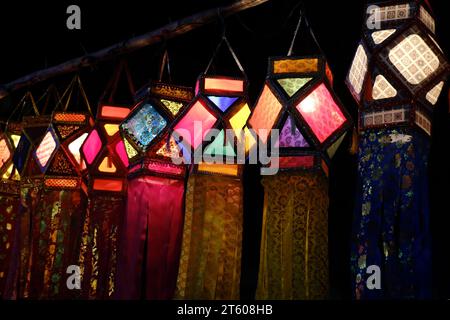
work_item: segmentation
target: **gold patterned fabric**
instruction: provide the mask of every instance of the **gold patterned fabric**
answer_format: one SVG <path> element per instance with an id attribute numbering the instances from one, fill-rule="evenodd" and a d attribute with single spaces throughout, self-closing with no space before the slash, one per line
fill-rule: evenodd
<path id="1" fill-rule="evenodd" d="M 84 221 L 81 242 L 79 264 L 81 271 L 81 295 L 83 299 L 107 299 L 112 298 L 116 288 L 117 261 L 119 232 L 122 220 L 125 213 L 125 200 L 123 196 L 119 194 L 100 194 L 90 193 L 88 209 Z"/>
<path id="2" fill-rule="evenodd" d="M 198 174 L 194 174 L 189 177 L 186 196 L 186 207 L 181 256 L 175 298 L 180 299 L 239 299 L 242 238 L 243 202 L 242 183 L 238 178 Z"/>
<path id="3" fill-rule="evenodd" d="M 328 184 L 324 174 L 317 172 L 305 172 L 293 173 L 292 172 L 263 177 L 262 181 L 264 188 L 264 207 L 258 285 L 256 295 L 256 299 L 291 299 L 298 300 L 327 298 L 328 290 Z"/>

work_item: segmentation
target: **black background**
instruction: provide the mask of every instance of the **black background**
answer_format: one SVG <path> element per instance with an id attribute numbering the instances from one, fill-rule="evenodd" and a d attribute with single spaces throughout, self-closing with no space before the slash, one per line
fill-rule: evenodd
<path id="1" fill-rule="evenodd" d="M 163 1 L 148 0 L 106 1 L 37 1 L 30 2 L 3 0 L 0 6 L 0 84 L 6 83 L 34 71 L 57 64 L 155 29 L 167 23 L 200 11 L 233 2 L 209 0 Z M 250 99 L 255 101 L 263 83 L 267 69 L 267 57 L 286 55 L 298 17 L 299 0 L 272 0 L 267 3 L 225 19 L 228 38 L 240 59 L 250 80 Z M 307 16 L 334 73 L 336 93 L 356 120 L 357 106 L 343 83 L 360 38 L 365 1 L 344 1 L 304 0 L 303 4 Z M 433 126 L 432 152 L 430 161 L 433 249 L 433 287 L 435 298 L 450 298 L 450 203 L 450 174 L 447 153 L 450 135 L 447 99 L 448 84 L 437 105 Z M 330 177 L 329 234 L 331 299 L 347 299 L 351 297 L 349 262 L 350 237 L 356 175 L 356 158 L 348 153 L 349 142 L 349 138 L 334 157 Z M 222 27 L 219 21 L 168 41 L 173 82 L 193 87 L 197 77 L 205 68 L 222 34 Z M 245 212 L 241 291 L 242 299 L 252 299 L 255 291 L 259 259 L 259 244 L 262 210 L 262 188 L 259 181 L 258 168 L 249 166 L 245 178 Z M 150 79 L 156 79 L 162 50 L 161 43 L 137 51 L 127 56 L 136 86 L 140 87 Z M 114 61 L 107 61 L 90 68 L 83 69 L 80 73 L 88 95 L 94 107 L 113 71 Z M 450 12 L 447 7 L 448 0 L 430 0 L 437 20 L 437 35 L 441 46 L 448 54 L 450 47 Z M 319 52 L 304 27 L 300 31 L 294 52 L 300 55 Z M 82 30 L 66 29 L 66 7 L 77 3 L 81 8 Z M 213 66 L 216 73 L 238 75 L 230 55 L 224 49 Z M 67 74 L 30 88 L 37 98 L 50 83 L 55 83 L 62 91 L 72 76 Z M 18 91 L 0 102 L 0 116 L 6 118 L 25 91 Z"/>

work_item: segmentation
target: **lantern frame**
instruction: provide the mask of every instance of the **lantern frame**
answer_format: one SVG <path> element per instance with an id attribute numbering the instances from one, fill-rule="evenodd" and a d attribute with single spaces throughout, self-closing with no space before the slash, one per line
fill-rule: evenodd
<path id="1" fill-rule="evenodd" d="M 128 178 L 130 179 L 138 176 L 147 175 L 151 175 L 176 179 L 184 179 L 186 172 L 184 165 L 174 165 L 168 158 L 158 154 L 156 148 L 164 141 L 170 137 L 170 128 L 172 123 L 177 121 L 182 113 L 187 107 L 193 96 L 192 88 L 188 87 L 171 84 L 159 81 L 152 81 L 142 89 L 137 92 L 138 100 L 127 117 L 119 124 L 120 134 L 125 143 L 128 143 L 136 153 L 131 159 L 127 151 L 129 163 Z M 164 118 L 167 123 L 165 127 L 155 136 L 145 148 L 140 147 L 135 141 L 131 134 L 124 129 L 124 123 L 136 115 L 145 104 L 150 104 Z M 161 102 L 162 98 L 176 103 L 180 103 L 181 107 L 175 115 Z M 159 170 L 156 166 L 166 167 L 168 170 Z"/>
<path id="2" fill-rule="evenodd" d="M 442 50 L 436 41 L 435 31 L 429 28 L 421 18 L 422 10 L 434 21 L 435 17 L 422 0 L 411 0 L 400 3 L 393 1 L 382 2 L 373 4 L 382 7 L 409 5 L 408 17 L 386 21 L 380 21 L 381 28 L 374 31 L 364 26 L 361 40 L 357 47 L 362 47 L 366 57 L 367 69 L 362 84 L 361 90 L 359 94 L 355 91 L 349 78 L 350 70 L 346 77 L 345 82 L 355 100 L 358 104 L 360 111 L 358 118 L 358 126 L 360 131 L 393 127 L 417 127 L 427 135 L 431 135 L 431 122 L 434 105 L 426 99 L 426 95 L 434 88 L 445 80 L 450 71 L 449 64 Z M 414 34 L 418 35 L 437 58 L 439 62 L 439 66 L 421 82 L 415 84 L 405 82 L 409 82 L 399 70 L 394 71 L 395 66 L 384 61 L 394 47 L 409 36 Z M 375 78 L 379 75 L 383 76 L 396 91 L 396 96 L 377 99 L 373 98 L 373 89 L 375 85 Z M 374 32 L 391 30 L 396 30 L 380 42 L 376 44 L 372 36 Z M 398 109 L 403 109 L 403 121 L 390 121 L 395 114 L 399 119 L 399 112 L 394 112 Z M 369 118 L 368 123 L 373 114 L 373 124 L 365 124 L 365 118 Z M 364 12 L 364 21 L 368 21 L 370 14 Z M 378 119 L 376 124 L 375 113 Z M 351 66 L 356 59 L 356 54 Z"/>
<path id="3" fill-rule="evenodd" d="M 260 98 L 266 86 L 275 97 L 281 106 L 281 109 L 276 118 L 271 128 L 267 128 L 268 130 L 277 129 L 281 129 L 289 116 L 308 144 L 308 147 L 280 147 L 278 156 L 280 161 L 286 161 L 282 158 L 303 157 L 312 157 L 311 164 L 297 168 L 293 167 L 284 167 L 280 166 L 279 171 L 306 170 L 323 170 L 327 176 L 331 160 L 327 152 L 330 147 L 341 138 L 352 125 L 352 120 L 350 115 L 344 107 L 332 88 L 333 76 L 328 64 L 323 55 L 319 54 L 314 55 L 294 56 L 279 56 L 269 57 L 268 62 L 268 71 L 264 85 L 259 94 Z M 297 109 L 298 105 L 321 85 L 324 85 L 336 105 L 346 120 L 338 127 L 321 143 L 308 123 Z M 317 67 L 315 71 L 299 72 L 275 72 L 275 62 L 284 60 L 317 60 Z M 290 97 L 289 97 L 277 80 L 287 78 L 312 78 Z M 247 125 L 250 129 L 259 130 L 251 124 L 251 119 L 256 110 L 259 101 L 259 97 L 249 118 Z M 267 146 L 272 153 L 271 146 L 268 142 L 271 138 L 270 130 L 267 139 Z"/>

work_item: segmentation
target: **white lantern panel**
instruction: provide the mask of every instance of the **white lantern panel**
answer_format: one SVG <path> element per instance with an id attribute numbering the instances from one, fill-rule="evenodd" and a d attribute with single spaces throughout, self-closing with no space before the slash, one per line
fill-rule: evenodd
<path id="1" fill-rule="evenodd" d="M 443 88 L 444 82 L 445 81 L 442 81 L 439 83 L 429 91 L 426 95 L 426 99 L 433 105 L 435 105 L 438 99 Z"/>
<path id="2" fill-rule="evenodd" d="M 378 100 L 383 99 L 395 97 L 397 95 L 397 91 L 388 81 L 383 75 L 378 75 L 375 79 L 375 81 L 372 92 L 372 96 L 374 100 Z"/>
<path id="3" fill-rule="evenodd" d="M 367 71 L 368 65 L 368 59 L 365 51 L 362 45 L 359 45 L 356 52 L 348 77 L 349 81 L 355 92 L 359 95 L 361 92 L 365 76 Z"/>

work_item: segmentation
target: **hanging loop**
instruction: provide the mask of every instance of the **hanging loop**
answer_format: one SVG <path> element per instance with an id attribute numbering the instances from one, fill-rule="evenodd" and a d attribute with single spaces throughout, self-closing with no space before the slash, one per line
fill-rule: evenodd
<path id="1" fill-rule="evenodd" d="M 92 117 L 92 113 L 89 101 L 86 94 L 78 74 L 76 74 L 67 88 L 60 99 L 61 103 L 60 105 L 63 106 L 62 112 L 66 112 L 72 99 L 72 96 L 76 86 L 78 87 L 79 95 L 80 93 L 83 100 L 87 110 Z"/>
<path id="2" fill-rule="evenodd" d="M 287 56 L 291 56 L 293 52 L 293 48 L 299 32 L 302 22 L 304 21 L 307 28 L 314 42 L 322 55 L 324 56 L 324 53 L 313 31 L 307 18 L 304 14 L 304 10 L 300 9 L 299 19 L 292 39 L 287 55 Z"/>
<path id="3" fill-rule="evenodd" d="M 34 112 L 36 116 L 39 116 L 39 111 L 37 107 L 36 103 L 32 94 L 30 91 L 27 91 L 13 110 L 11 114 L 9 116 L 6 122 L 6 129 L 8 126 L 9 122 L 13 120 L 13 116 L 19 111 L 18 115 L 23 115 L 27 111 L 26 108 L 28 105 L 26 100 L 29 99 L 29 101 L 31 105 L 31 107 Z"/>
<path id="4" fill-rule="evenodd" d="M 164 70 L 168 70 L 167 71 L 169 82 L 171 82 L 171 74 L 170 61 L 168 51 L 166 47 L 162 56 L 162 57 L 160 65 L 159 76 L 158 78 L 160 83 L 162 81 L 164 73 Z"/>
<path id="5" fill-rule="evenodd" d="M 244 69 L 237 56 L 231 45 L 228 40 L 225 34 L 223 34 L 222 38 L 215 50 L 212 57 L 209 62 L 204 72 L 206 74 L 208 73 L 211 66 L 219 50 L 224 42 L 227 46 L 236 64 L 243 75 L 246 76 Z"/>
<path id="6" fill-rule="evenodd" d="M 61 103 L 61 99 L 59 95 L 58 91 L 55 85 L 51 84 L 46 90 L 45 93 L 41 96 L 37 102 L 37 105 L 41 105 L 40 104 L 43 100 L 43 106 L 41 109 L 40 114 L 45 114 L 49 105 L 50 104 L 52 99 L 55 104 L 53 107 L 54 110 L 60 108 Z"/>
<path id="7" fill-rule="evenodd" d="M 127 61 L 123 59 L 118 62 L 114 70 L 113 76 L 108 83 L 99 101 L 101 102 L 106 102 L 112 104 L 114 101 L 114 97 L 117 90 L 118 84 L 121 76 L 124 71 L 127 80 L 128 88 L 132 96 L 134 96 L 135 92 L 134 84 L 132 78 L 131 73 L 129 69 Z"/>

